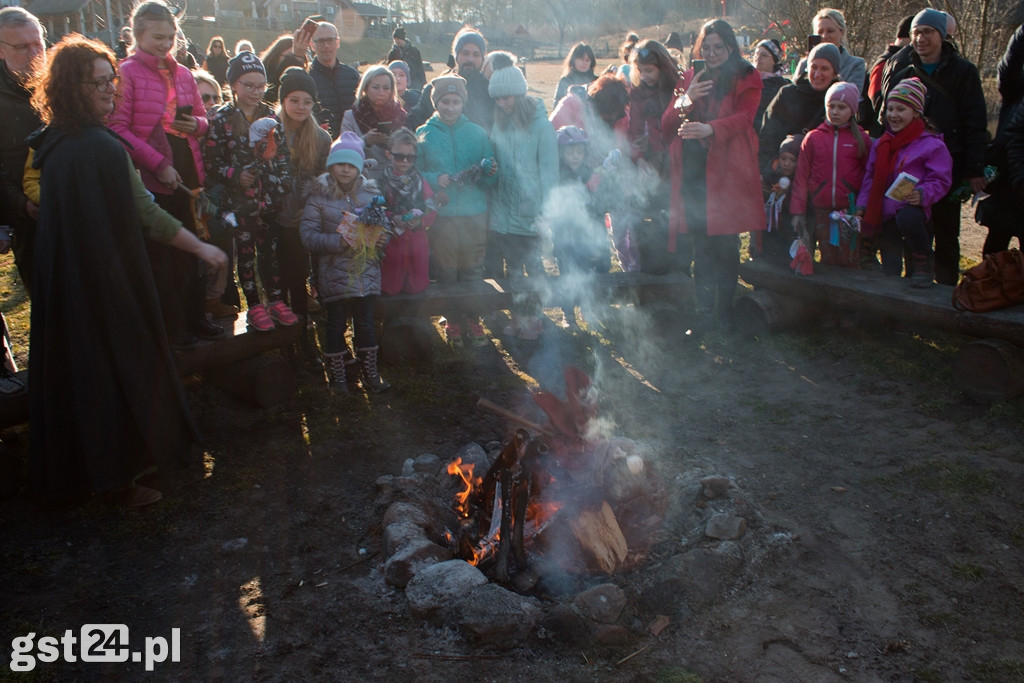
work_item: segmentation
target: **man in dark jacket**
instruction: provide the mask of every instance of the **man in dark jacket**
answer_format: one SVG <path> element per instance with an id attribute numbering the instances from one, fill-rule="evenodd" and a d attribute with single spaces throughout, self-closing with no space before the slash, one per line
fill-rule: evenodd
<path id="1" fill-rule="evenodd" d="M 353 106 L 360 80 L 359 72 L 338 60 L 339 36 L 336 26 L 329 22 L 321 22 L 313 36 L 313 47 L 315 56 L 308 69 L 316 85 L 319 96 L 319 102 L 325 113 L 330 114 L 329 131 L 333 139 L 340 135 L 340 128 L 343 114 Z"/>
<path id="2" fill-rule="evenodd" d="M 860 118 L 868 127 L 872 127 L 879 117 L 880 111 L 884 109 L 882 97 L 882 79 L 885 67 L 891 58 L 910 43 L 910 31 L 913 15 L 908 15 L 901 20 L 898 25 L 894 42 L 886 48 L 885 52 L 879 55 L 869 69 L 866 93 L 866 97 L 862 99 Z M 881 134 L 882 130 L 878 130 L 873 133 L 875 137 Z"/>
<path id="3" fill-rule="evenodd" d="M 36 17 L 20 7 L 8 7 L 0 10 L 0 120 L 3 124 L 0 134 L 0 163 L 2 167 L 2 219 L 0 223 L 9 224 L 13 228 L 15 260 L 22 280 L 28 290 L 35 228 L 39 208 L 28 199 L 21 188 L 28 148 L 25 138 L 40 126 L 40 120 L 30 103 L 31 93 L 24 84 L 45 64 L 44 30 Z"/>
<path id="4" fill-rule="evenodd" d="M 386 63 L 397 61 L 403 61 L 408 64 L 410 73 L 410 81 L 408 87 L 414 90 L 422 90 L 426 83 L 421 52 L 408 41 L 405 29 L 400 27 L 395 29 L 393 36 L 394 43 L 386 59 Z"/>
<path id="5" fill-rule="evenodd" d="M 979 74 L 976 67 L 958 54 L 953 46 L 945 40 L 947 28 L 947 14 L 930 8 L 917 13 L 912 21 L 911 44 L 889 61 L 883 75 L 882 89 L 886 96 L 897 83 L 909 77 L 919 77 L 928 89 L 924 113 L 939 129 L 954 162 L 951 195 L 966 181 L 974 193 L 984 190 L 985 147 L 987 139 L 987 110 Z M 960 239 L 960 201 L 947 196 L 932 206 L 932 224 L 935 243 L 935 278 L 938 283 L 953 285 L 959 281 Z M 910 60 L 900 68 L 906 57 Z"/>
<path id="6" fill-rule="evenodd" d="M 455 70 L 457 74 L 466 80 L 468 96 L 464 108 L 464 113 L 469 119 L 489 132 L 492 126 L 494 105 L 488 92 L 488 79 L 481 73 L 487 50 L 485 39 L 481 33 L 469 28 L 464 28 L 457 33 L 453 42 L 452 49 L 456 65 Z M 420 101 L 409 114 L 407 127 L 414 130 L 427 121 L 434 112 L 434 107 L 431 96 L 432 86 L 428 83 L 424 88 Z M 450 75 L 451 71 L 441 75 Z"/>

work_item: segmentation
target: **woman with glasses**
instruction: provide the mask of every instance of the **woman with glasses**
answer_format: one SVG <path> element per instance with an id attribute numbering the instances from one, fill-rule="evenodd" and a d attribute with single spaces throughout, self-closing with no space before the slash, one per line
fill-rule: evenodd
<path id="1" fill-rule="evenodd" d="M 224 41 L 221 36 L 214 36 L 210 41 L 207 49 L 203 68 L 211 74 L 221 86 L 226 85 L 226 76 L 228 60 L 230 56 L 226 50 Z"/>
<path id="2" fill-rule="evenodd" d="M 732 304 L 738 277 L 739 233 L 763 230 L 766 224 L 757 159 L 758 141 L 752 125 L 763 86 L 758 72 L 743 58 L 731 26 L 721 19 L 704 24 L 696 40 L 695 51 L 706 63 L 706 69 L 696 73 L 692 67 L 683 74 L 679 82 L 680 98 L 664 111 L 661 128 L 669 150 L 672 171 L 671 222 L 668 249 L 675 250 L 677 233 L 689 233 L 693 242 L 693 274 L 698 318 L 692 330 L 698 333 L 712 328 L 716 321 L 722 330 L 729 330 L 732 324 Z"/>
<path id="3" fill-rule="evenodd" d="M 75 34 L 66 37 L 50 52 L 48 65 L 33 82 L 33 104 L 47 126 L 33 137 L 34 165 L 41 170 L 41 197 L 32 288 L 30 402 L 32 485 L 44 500 L 102 493 L 121 505 L 138 506 L 157 502 L 162 494 L 134 482 L 156 466 L 183 466 L 197 437 L 166 338 L 153 276 L 146 253 L 146 241 L 156 240 L 221 269 L 227 262 L 223 251 L 202 242 L 153 202 L 118 138 L 103 124 L 114 107 L 118 86 L 115 57 L 106 46 Z"/>
<path id="4" fill-rule="evenodd" d="M 172 56 L 178 33 L 177 21 L 169 6 L 160 0 L 150 0 L 136 7 L 131 22 L 135 45 L 132 53 L 121 65 L 122 83 L 116 108 L 110 120 L 110 127 L 125 139 L 128 150 L 146 185 L 161 206 L 191 230 L 196 231 L 191 191 L 204 185 L 205 176 L 200 143 L 208 128 L 206 110 L 191 72 Z M 207 320 L 204 312 L 205 288 L 193 257 L 159 244 L 150 245 L 150 254 L 167 329 L 175 346 L 189 346 L 198 342 L 197 337 L 216 339 L 225 335 L 224 329 Z"/>
<path id="5" fill-rule="evenodd" d="M 284 130 L 270 106 L 262 100 L 268 86 L 263 63 L 251 52 L 245 51 L 230 59 L 227 75 L 234 99 L 215 111 L 204 147 L 204 158 L 213 184 L 223 185 L 224 191 L 218 203 L 224 222 L 235 227 L 237 274 L 247 306 L 247 320 L 250 328 L 259 332 L 274 330 L 277 323 L 288 327 L 300 321 L 284 301 L 278 259 L 278 229 L 274 218 L 291 186 L 292 172 Z M 258 258 L 261 284 L 266 296 L 266 304 L 257 285 L 255 268 Z"/>

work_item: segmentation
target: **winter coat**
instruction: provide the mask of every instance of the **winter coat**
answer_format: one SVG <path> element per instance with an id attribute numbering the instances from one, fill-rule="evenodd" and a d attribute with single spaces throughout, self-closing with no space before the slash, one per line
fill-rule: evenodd
<path id="1" fill-rule="evenodd" d="M 126 140 L 129 153 L 147 188 L 157 194 L 171 194 L 175 191 L 157 180 L 156 175 L 173 164 L 173 157 L 164 127 L 164 121 L 174 118 L 174 106 L 190 106 L 199 128 L 195 133 L 186 137 L 201 184 L 205 181 L 204 165 L 200 141 L 207 132 L 209 126 L 204 105 L 192 74 L 189 70 L 177 63 L 170 54 L 164 60 L 175 84 L 173 106 L 168 107 L 167 84 L 158 67 L 160 58 L 141 51 L 137 51 L 121 63 L 119 68 L 121 80 L 118 89 L 115 108 L 109 119 L 109 127 Z"/>
<path id="2" fill-rule="evenodd" d="M 472 122 L 478 125 L 486 131 L 490 130 L 494 119 L 494 103 L 490 97 L 488 89 L 489 85 L 488 79 L 475 70 L 465 75 L 454 70 L 450 70 L 440 75 L 460 75 L 466 79 L 467 91 L 468 98 L 465 104 L 463 112 Z M 432 85 L 428 82 L 424 87 L 418 103 L 409 113 L 407 125 L 411 130 L 416 130 L 428 120 L 435 111 L 432 99 Z"/>
<path id="3" fill-rule="evenodd" d="M 597 77 L 592 71 L 588 73 L 580 72 L 573 68 L 568 75 L 562 77 L 557 84 L 556 91 L 553 101 L 553 107 L 557 106 L 560 101 L 568 94 L 569 88 L 575 85 L 587 86 L 594 81 Z"/>
<path id="4" fill-rule="evenodd" d="M 316 178 L 326 170 L 326 163 L 331 144 L 330 134 L 317 126 L 317 146 L 318 160 L 316 164 L 316 172 L 311 174 L 304 174 L 294 165 L 294 158 L 289 152 L 289 158 L 292 165 L 292 173 L 287 183 L 288 189 L 282 203 L 282 208 L 277 217 L 277 224 L 291 228 L 298 228 L 304 209 L 305 204 Z"/>
<path id="5" fill-rule="evenodd" d="M 951 44 L 944 42 L 938 68 L 929 76 L 921 67 L 920 58 L 910 45 L 905 47 L 890 60 L 883 75 L 883 92 L 887 95 L 897 83 L 907 78 L 916 76 L 922 80 L 927 88 L 924 116 L 933 122 L 941 133 L 954 162 L 953 184 L 965 178 L 983 176 L 987 136 L 987 108 L 977 68 L 957 53 Z"/>
<path id="6" fill-rule="evenodd" d="M 789 84 L 791 82 L 782 76 L 775 74 L 766 74 L 762 76 L 763 90 L 758 108 L 755 113 L 754 124 L 755 131 L 760 133 L 763 125 L 764 114 L 770 104 L 781 88 Z"/>
<path id="7" fill-rule="evenodd" d="M 886 190 L 902 171 L 920 179 L 916 189 L 921 192 L 921 207 L 929 218 L 931 214 L 931 206 L 948 194 L 951 184 L 953 162 L 941 135 L 926 130 L 915 140 L 899 151 L 892 174 L 886 180 Z M 863 181 L 857 200 L 858 207 L 866 207 L 871 194 L 878 142 L 876 141 L 869 155 Z M 892 218 L 898 210 L 909 204 L 884 197 L 882 207 L 881 221 Z"/>
<path id="8" fill-rule="evenodd" d="M 329 123 L 331 138 L 336 139 L 340 134 L 340 125 L 344 112 L 352 108 L 360 80 L 360 75 L 358 71 L 351 67 L 338 61 L 330 68 L 322 64 L 318 59 L 314 58 L 308 70 L 317 88 L 319 102 L 331 116 Z"/>
<path id="9" fill-rule="evenodd" d="M 265 63 L 264 65 L 267 72 L 268 84 L 268 88 L 264 97 L 264 101 L 271 104 L 277 103 L 279 99 L 280 77 L 286 69 L 294 66 L 299 67 L 306 71 L 307 66 L 305 58 L 295 55 L 292 51 L 282 53 L 276 63 Z M 319 117 L 318 122 L 323 122 Z M 314 113 L 319 115 L 319 111 Z"/>
<path id="10" fill-rule="evenodd" d="M 1024 190 L 1024 98 L 1013 107 L 1004 127 L 1003 138 L 1005 142 L 1006 158 L 1005 168 L 1000 170 L 1003 174 L 997 182 L 1005 180 L 1015 195 L 1018 202 Z"/>
<path id="11" fill-rule="evenodd" d="M 713 135 L 705 140 L 707 145 L 706 180 L 707 187 L 706 216 L 708 236 L 737 234 L 766 229 L 766 218 L 760 189 L 761 185 L 758 163 L 758 140 L 753 128 L 753 117 L 759 103 L 762 87 L 760 74 L 748 65 L 737 77 L 733 88 L 720 99 L 715 93 L 698 100 L 689 117 L 690 121 L 702 121 L 710 124 L 714 131 Z M 685 233 L 687 229 L 682 194 L 682 167 L 686 162 L 682 140 L 676 133 L 681 123 L 681 110 L 670 106 L 665 112 L 661 122 L 662 137 L 668 145 L 672 179 L 669 250 L 675 251 L 675 233 Z M 681 78 L 680 87 L 687 89 L 694 78 L 691 68 Z"/>
<path id="12" fill-rule="evenodd" d="M 800 134 L 815 129 L 825 118 L 825 98 L 826 90 L 815 91 L 807 78 L 802 76 L 796 83 L 782 87 L 765 111 L 763 125 L 759 134 L 759 168 L 767 168 L 773 159 L 778 155 L 780 145 L 787 136 Z"/>
<path id="13" fill-rule="evenodd" d="M 353 213 L 369 205 L 373 197 L 380 194 L 375 184 L 361 176 L 357 179 L 352 201 L 335 196 L 336 182 L 329 173 L 324 173 L 316 181 L 303 213 L 299 229 L 301 241 L 314 260 L 318 292 L 323 303 L 330 303 L 337 300 L 381 294 L 381 257 L 383 247 L 376 250 L 375 254 L 362 263 L 357 262 L 354 251 L 337 231 L 345 212 Z"/>
<path id="14" fill-rule="evenodd" d="M 204 69 L 211 74 L 218 83 L 222 86 L 227 85 L 228 56 L 222 51 L 219 55 L 207 54 L 204 63 Z"/>
<path id="15" fill-rule="evenodd" d="M 3 124 L 0 134 L 0 162 L 2 189 L 0 204 L 3 223 L 12 225 L 16 233 L 31 230 L 34 223 L 26 211 L 26 197 L 23 191 L 22 178 L 28 150 L 27 137 L 40 126 L 40 120 L 30 103 L 31 94 L 7 68 L 0 60 L 0 120 Z"/>
<path id="16" fill-rule="evenodd" d="M 463 115 L 451 126 L 445 124 L 435 112 L 424 125 L 417 129 L 418 147 L 417 166 L 436 194 L 443 191 L 449 198 L 448 203 L 438 209 L 438 216 L 469 216 L 486 213 L 488 209 L 488 200 L 485 188 L 493 186 L 497 180 L 497 175 L 481 174 L 475 183 L 460 186 L 453 183 L 446 188 L 440 188 L 437 183 L 438 177 L 443 174 L 452 175 L 478 164 L 484 159 L 494 158 L 493 147 L 484 130 Z"/>
<path id="17" fill-rule="evenodd" d="M 861 98 L 864 97 L 864 86 L 867 76 L 866 63 L 863 58 L 852 55 L 843 47 L 839 45 L 840 59 L 838 80 L 852 83 L 861 90 Z M 793 78 L 794 83 L 807 75 L 807 61 L 805 56 L 799 62 Z"/>
<path id="18" fill-rule="evenodd" d="M 290 155 L 282 125 L 279 121 L 274 132 L 276 154 L 269 160 L 258 159 L 248 137 L 250 123 L 234 104 L 226 104 L 216 110 L 212 119 L 204 148 L 204 157 L 211 185 L 222 185 L 226 188 L 219 208 L 225 211 L 236 211 L 244 217 L 280 211 L 292 181 Z M 240 183 L 241 172 L 247 168 L 258 174 L 258 182 L 251 188 L 243 188 Z M 261 118 L 277 118 L 266 103 L 261 103 L 255 111 L 253 122 Z"/>
<path id="19" fill-rule="evenodd" d="M 1016 29 L 1008 43 L 997 69 L 997 80 L 998 88 L 1001 98 L 1001 106 L 999 116 L 1000 127 L 1008 120 L 1012 109 L 1024 96 L 1024 23 Z"/>
<path id="20" fill-rule="evenodd" d="M 407 40 L 403 46 L 392 44 L 391 49 L 386 59 L 386 64 L 395 61 L 403 61 L 409 66 L 409 82 L 408 87 L 412 89 L 419 90 L 423 88 L 426 83 L 425 70 L 424 72 L 423 61 L 420 51 Z"/>
<path id="21" fill-rule="evenodd" d="M 559 175 L 558 145 L 554 129 L 548 120 L 544 104 L 536 99 L 534 115 L 527 130 L 522 130 L 511 122 L 503 129 L 495 122 L 491 135 L 499 170 L 497 189 L 492 198 L 489 228 L 495 233 L 532 236 L 538 235 L 537 219 L 540 215 L 547 193 L 558 183 Z"/>
<path id="22" fill-rule="evenodd" d="M 790 211 L 793 215 L 806 214 L 808 196 L 812 207 L 822 209 L 845 209 L 849 207 L 849 193 L 858 194 L 863 178 L 867 155 L 858 158 L 858 144 L 850 125 L 838 128 L 826 121 L 805 137 L 802 143 L 791 193 Z M 866 133 L 862 132 L 866 144 L 870 143 Z"/>
<path id="23" fill-rule="evenodd" d="M 642 83 L 630 89 L 630 101 L 628 106 L 629 128 L 629 139 L 632 143 L 646 136 L 649 144 L 647 149 L 644 153 L 633 152 L 632 157 L 635 162 L 641 157 L 660 173 L 667 172 L 665 157 L 666 146 L 662 139 L 662 115 L 674 100 L 673 92 L 665 93 L 659 88 L 652 88 Z"/>

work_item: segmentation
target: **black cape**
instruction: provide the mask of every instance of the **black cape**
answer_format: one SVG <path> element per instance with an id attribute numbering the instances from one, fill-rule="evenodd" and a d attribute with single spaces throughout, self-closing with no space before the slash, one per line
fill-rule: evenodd
<path id="1" fill-rule="evenodd" d="M 192 444 L 198 438 L 168 346 L 138 212 L 133 204 L 129 173 L 134 172 L 120 140 L 106 127 L 91 126 L 74 135 L 50 128 L 33 141 L 35 166 L 41 169 L 41 196 L 32 285 L 29 386 L 32 487 L 45 499 L 85 492 L 101 493 L 123 488 L 152 466 L 185 465 Z"/>

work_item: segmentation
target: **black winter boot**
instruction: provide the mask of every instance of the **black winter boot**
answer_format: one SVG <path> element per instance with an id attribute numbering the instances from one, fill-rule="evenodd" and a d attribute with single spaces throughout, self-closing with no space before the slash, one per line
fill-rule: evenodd
<path id="1" fill-rule="evenodd" d="M 344 359 L 345 373 L 345 381 L 350 392 L 356 392 L 360 387 L 360 383 L 358 361 L 351 351 L 346 347 L 342 354 Z"/>
<path id="2" fill-rule="evenodd" d="M 345 353 L 324 353 L 324 365 L 326 372 L 328 381 L 332 392 L 340 394 L 346 394 L 350 393 L 349 387 L 346 381 L 346 371 Z"/>
<path id="3" fill-rule="evenodd" d="M 934 267 L 928 254 L 914 254 L 913 255 L 913 271 L 910 276 L 910 286 L 913 288 L 928 288 L 932 287 L 935 275 Z"/>
<path id="4" fill-rule="evenodd" d="M 375 393 L 379 393 L 389 389 L 391 385 L 380 377 L 377 367 L 377 353 L 379 347 L 374 347 L 356 349 L 361 366 L 363 387 Z"/>

